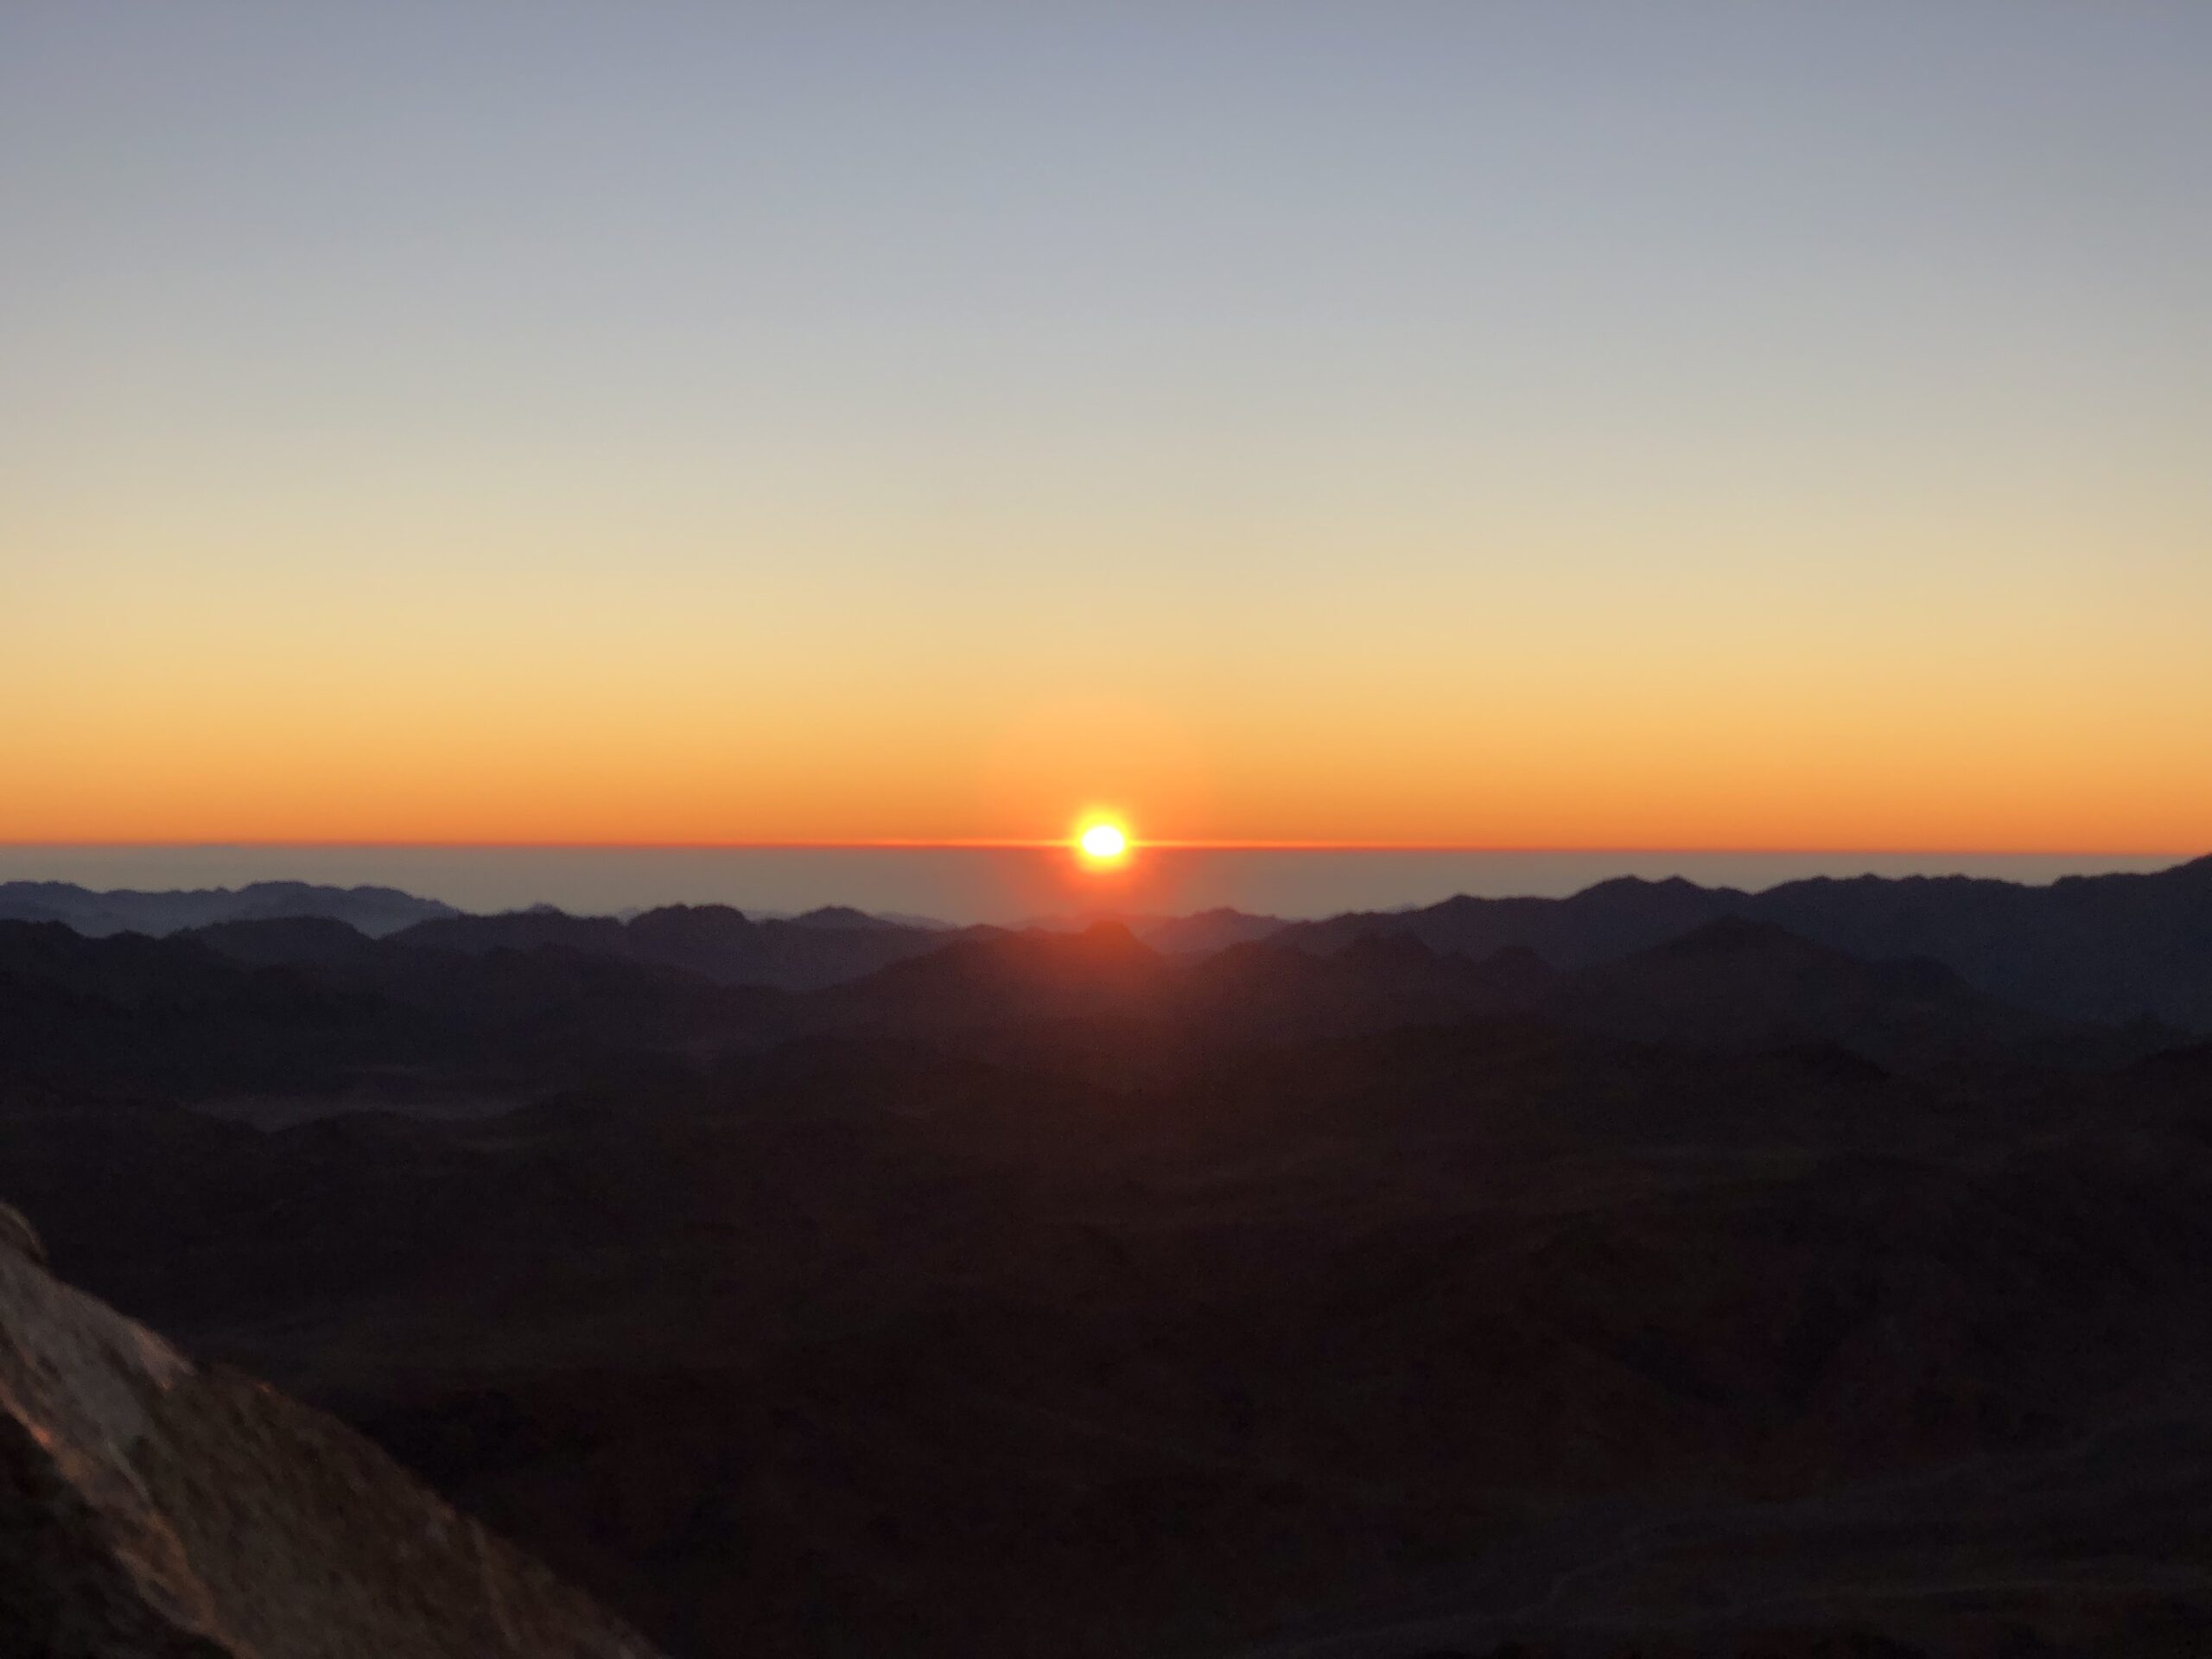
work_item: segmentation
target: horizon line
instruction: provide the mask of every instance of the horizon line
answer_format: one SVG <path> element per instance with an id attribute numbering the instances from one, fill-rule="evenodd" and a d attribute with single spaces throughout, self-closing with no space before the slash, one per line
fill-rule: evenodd
<path id="1" fill-rule="evenodd" d="M 719 840 L 518 840 L 380 839 L 256 837 L 171 840 L 147 838 L 23 839 L 0 837 L 0 850 L 370 849 L 387 850 L 683 852 L 819 851 L 1074 851 L 1072 836 L 1048 837 L 953 837 Z M 1460 854 L 1470 855 L 1530 855 L 2196 858 L 2209 849 L 2174 849 L 1677 845 L 1507 845 L 1440 842 L 1159 838 L 1131 836 L 1128 851 Z"/>

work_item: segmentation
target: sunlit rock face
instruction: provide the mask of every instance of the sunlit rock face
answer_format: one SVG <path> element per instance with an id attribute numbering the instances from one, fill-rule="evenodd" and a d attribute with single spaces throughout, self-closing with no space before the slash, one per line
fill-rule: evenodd
<path id="1" fill-rule="evenodd" d="M 538 1565 L 454 1511 L 351 1430 L 244 1376 L 195 1364 L 155 1334 L 53 1277 L 42 1265 L 35 1233 L 16 1211 L 0 1205 L 0 1653 L 73 1659 L 467 1659 L 499 1655 L 651 1659 L 645 1642 Z"/>

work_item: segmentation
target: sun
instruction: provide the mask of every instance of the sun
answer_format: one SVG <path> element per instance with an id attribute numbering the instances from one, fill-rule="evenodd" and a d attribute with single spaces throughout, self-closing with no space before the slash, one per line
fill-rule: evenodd
<path id="1" fill-rule="evenodd" d="M 1077 844 L 1082 853 L 1094 861 L 1103 863 L 1117 861 L 1126 855 L 1128 847 L 1128 836 L 1122 828 L 1113 823 L 1101 822 L 1084 826 L 1078 837 Z"/>

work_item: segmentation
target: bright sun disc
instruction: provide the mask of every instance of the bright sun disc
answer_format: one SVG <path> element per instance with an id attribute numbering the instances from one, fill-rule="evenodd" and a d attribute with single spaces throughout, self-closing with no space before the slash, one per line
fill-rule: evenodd
<path id="1" fill-rule="evenodd" d="M 1120 828 L 1109 823 L 1090 825 L 1082 832 L 1079 842 L 1082 851 L 1089 857 L 1100 860 L 1117 859 L 1126 852 L 1128 844 L 1125 834 Z"/>

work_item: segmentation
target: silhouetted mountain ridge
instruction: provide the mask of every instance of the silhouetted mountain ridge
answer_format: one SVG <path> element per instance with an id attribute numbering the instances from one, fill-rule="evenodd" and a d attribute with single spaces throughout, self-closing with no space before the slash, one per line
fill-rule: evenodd
<path id="1" fill-rule="evenodd" d="M 1921 957 L 1947 964 L 1984 994 L 2064 1020 L 2121 1024 L 2148 1018 L 2187 1029 L 2212 1032 L 2212 856 L 2153 874 L 2066 877 L 2045 887 L 1967 876 L 1810 878 L 1753 893 L 1669 879 L 1614 878 L 1564 899 L 1455 897 L 1429 906 L 1292 923 L 1219 908 L 1189 916 L 1130 918 L 1135 935 L 1168 954 L 1195 956 L 1263 939 L 1327 956 L 1370 934 L 1415 938 L 1436 951 L 1481 960 L 1508 948 L 1528 949 L 1565 970 L 1622 959 L 1727 916 L 1773 922 L 1805 938 L 1873 961 Z M 256 918 L 327 917 L 421 946 L 467 954 L 546 945 L 683 969 L 725 983 L 807 990 L 859 979 L 892 963 L 1001 929 L 948 929 L 890 920 L 834 905 L 790 919 L 753 918 L 724 905 L 669 906 L 625 919 L 569 915 L 550 906 L 477 917 L 385 889 L 330 889 L 267 882 L 233 893 L 91 894 L 62 883 L 0 885 L 0 915 L 63 921 L 84 932 L 168 931 Z M 290 937 L 308 957 L 336 938 L 303 930 Z M 253 948 L 259 961 L 277 962 L 283 936 L 267 933 Z M 125 900 L 131 917 L 99 906 Z"/>
<path id="2" fill-rule="evenodd" d="M 577 917 L 551 909 L 444 918 L 412 926 L 394 936 L 396 944 L 476 955 L 497 949 L 550 945 L 683 969 L 728 985 L 805 989 L 859 977 L 890 963 L 941 948 L 957 933 L 880 920 L 859 912 L 831 908 L 794 919 L 753 919 L 731 906 L 677 905 L 645 911 L 625 921 L 607 917 Z"/>
<path id="3" fill-rule="evenodd" d="M 469 1060 L 505 1094 L 544 1092 L 618 1055 L 681 1065 L 698 1057 L 833 1033 L 900 1035 L 964 1044 L 1051 1022 L 1110 1021 L 1125 1031 L 1111 1046 L 1134 1060 L 1164 1032 L 1176 1043 L 1281 1040 L 1507 1018 L 1652 1044 L 1747 1050 L 1825 1043 L 1891 1068 L 1968 1060 L 2076 1067 L 2116 1065 L 2180 1039 L 2155 1023 L 2112 1028 L 2037 1014 L 1988 998 L 1933 961 L 1867 963 L 1752 918 L 1723 917 L 1633 956 L 1561 973 L 1526 946 L 1505 946 L 1478 962 L 1408 933 L 1362 934 L 1328 956 L 1268 938 L 1199 956 L 1154 950 L 1121 923 L 1097 923 L 1082 933 L 980 929 L 899 941 L 894 959 L 874 971 L 798 992 L 723 982 L 763 958 L 753 942 L 771 929 L 723 907 L 667 907 L 625 924 L 543 912 L 443 921 L 377 941 L 325 919 L 233 923 L 157 941 L 132 934 L 91 940 L 57 925 L 0 924 L 0 1071 L 50 1077 L 168 1077 L 194 1097 L 276 1087 L 334 1095 L 381 1090 L 378 1075 Z M 782 939 L 877 940 L 878 933 L 784 928 Z"/>
<path id="4" fill-rule="evenodd" d="M 1410 935 L 1434 949 L 1480 957 L 1512 944 L 1534 950 L 1554 965 L 1570 969 L 1628 957 L 1726 917 L 1772 922 L 1808 940 L 1871 960 L 1923 957 L 1943 963 L 1986 995 L 2063 1019 L 2119 1023 L 2150 1017 L 2190 1030 L 2212 1030 L 2212 857 L 2156 873 L 2069 877 L 2044 887 L 1967 876 L 1814 878 L 1755 893 L 1624 876 L 1562 899 L 1457 897 L 1417 911 L 1355 913 L 1287 927 L 1275 937 L 1282 943 L 1327 953 L 1365 934 Z"/>
<path id="5" fill-rule="evenodd" d="M 386 887 L 365 886 L 344 888 L 290 881 L 261 881 L 237 889 L 145 892 L 133 890 L 92 891 L 72 883 L 31 881 L 0 882 L 0 919 L 60 922 L 90 936 L 133 931 L 156 936 L 226 921 L 315 916 L 344 921 L 371 935 L 388 934 L 419 921 L 461 914 L 452 906 Z"/>

